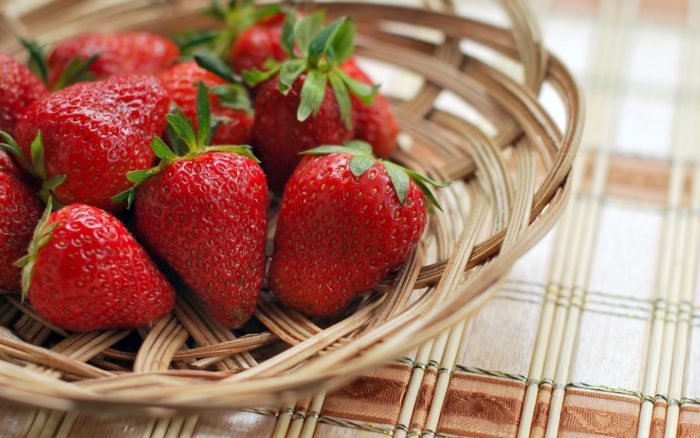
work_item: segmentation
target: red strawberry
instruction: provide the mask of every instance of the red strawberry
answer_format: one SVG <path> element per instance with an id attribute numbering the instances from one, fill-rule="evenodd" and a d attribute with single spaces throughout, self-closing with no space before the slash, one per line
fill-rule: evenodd
<path id="1" fill-rule="evenodd" d="M 382 94 L 377 94 L 373 102 L 368 105 L 362 102 L 359 98 L 352 96 L 354 138 L 368 142 L 372 146 L 374 154 L 381 158 L 388 157 L 395 150 L 398 131 L 397 123 L 386 98 Z M 352 57 L 343 64 L 342 69 L 349 77 L 372 86 L 372 81 L 359 67 Z"/>
<path id="2" fill-rule="evenodd" d="M 12 264 L 26 253 L 34 229 L 41 215 L 41 206 L 32 189 L 14 176 L 8 173 L 0 171 L 0 289 L 9 290 L 19 290 L 20 282 L 20 269 Z M 4 152 L 0 148 L 0 156 L 4 156 Z"/>
<path id="3" fill-rule="evenodd" d="M 179 116 L 170 116 L 173 129 L 185 134 L 180 137 L 191 148 L 185 158 L 174 155 L 161 140 L 154 141 L 154 149 L 162 160 L 158 168 L 130 175 L 133 181 L 144 180 L 138 188 L 135 207 L 135 222 L 138 233 L 149 247 L 175 270 L 193 292 L 199 296 L 218 321 L 229 327 L 238 327 L 248 320 L 254 309 L 264 276 L 268 192 L 264 173 L 246 147 L 219 146 L 205 147 L 208 135 L 207 129 L 200 129 L 196 138 L 186 121 Z M 208 118 L 208 98 L 206 88 L 200 84 L 198 92 L 200 127 Z"/>
<path id="4" fill-rule="evenodd" d="M 285 17 L 283 13 L 278 13 L 267 18 L 243 31 L 234 42 L 230 52 L 230 59 L 235 71 L 241 73 L 248 70 L 255 69 L 263 69 L 266 63 L 269 59 L 280 61 L 287 59 L 287 54 L 280 41 L 282 31 L 282 27 Z"/>
<path id="5" fill-rule="evenodd" d="M 21 262 L 24 266 L 22 281 L 23 289 L 38 314 L 51 323 L 70 331 L 83 332 L 103 329 L 134 328 L 155 323 L 173 308 L 175 295 L 173 289 L 143 249 L 120 221 L 110 214 L 95 207 L 74 203 L 48 216 L 49 208 L 38 227 L 29 249 L 29 254 Z"/>
<path id="6" fill-rule="evenodd" d="M 31 144 L 40 132 L 45 156 L 33 164 L 38 176 L 47 181 L 44 189 L 52 189 L 57 179 L 64 174 L 67 180 L 52 192 L 63 205 L 79 202 L 85 203 L 109 210 L 117 210 L 120 206 L 111 201 L 112 197 L 131 186 L 125 175 L 129 170 L 149 168 L 155 157 L 150 147 L 153 136 L 162 132 L 165 127 L 165 116 L 168 110 L 167 92 L 159 80 L 150 76 L 131 75 L 112 78 L 100 82 L 76 84 L 53 94 L 49 97 L 30 106 L 18 122 L 16 131 L 17 142 L 22 149 L 25 157 L 32 157 Z"/>
<path id="7" fill-rule="evenodd" d="M 14 59 L 4 54 L 0 53 L 0 130 L 4 131 L 14 136 L 14 131 L 17 120 L 22 112 L 32 103 L 46 96 L 49 93 L 44 84 L 23 65 Z"/>
<path id="8" fill-rule="evenodd" d="M 286 305 L 310 316 L 323 317 L 334 315 L 347 306 L 354 297 L 375 285 L 388 273 L 403 263 L 420 239 L 426 225 L 426 209 L 425 196 L 432 202 L 436 202 L 425 184 L 439 185 L 426 178 L 390 162 L 375 159 L 371 154 L 371 146 L 362 142 L 349 142 L 348 147 L 332 146 L 321 147 L 311 150 L 297 168 L 286 186 L 277 223 L 274 252 L 269 273 L 270 286 L 279 300 Z"/>
<path id="9" fill-rule="evenodd" d="M 160 77 L 169 93 L 171 101 L 178 106 L 187 119 L 193 122 L 194 129 L 198 129 L 196 117 L 196 101 L 197 83 L 202 82 L 209 88 L 215 87 L 225 92 L 229 91 L 235 94 L 247 92 L 243 89 L 229 83 L 224 79 L 198 65 L 193 61 L 176 65 L 161 73 Z M 253 119 L 249 111 L 242 109 L 246 105 L 239 102 L 229 102 L 217 96 L 213 96 L 211 104 L 213 117 L 220 122 L 213 134 L 212 143 L 217 144 L 233 145 L 250 144 Z M 244 97 L 247 102 L 247 96 Z"/>
<path id="10" fill-rule="evenodd" d="M 260 156 L 268 176 L 271 189 L 280 193 L 301 158 L 299 152 L 324 144 L 341 144 L 352 138 L 352 133 L 341 120 L 337 102 L 330 87 L 326 87 L 323 100 L 317 113 L 302 122 L 297 119 L 297 112 L 301 99 L 301 90 L 307 75 L 301 75 L 285 96 L 278 91 L 278 78 L 266 85 L 255 100 L 255 120 L 253 128 L 253 142 Z"/>
<path id="11" fill-rule="evenodd" d="M 77 35 L 57 43 L 52 49 L 48 57 L 48 64 L 50 72 L 50 83 L 55 84 L 61 76 L 64 70 L 75 57 L 85 60 L 94 55 L 99 55 L 88 69 L 99 79 L 121 74 L 131 73 L 155 74 L 171 65 L 179 56 L 179 50 L 173 42 L 166 38 L 145 32 L 128 32 L 113 34 L 87 33 Z"/>
<path id="12" fill-rule="evenodd" d="M 255 120 L 253 130 L 253 140 L 269 176 L 271 189 L 280 192 L 300 159 L 299 152 L 324 144 L 340 144 L 352 138 L 352 110 L 350 93 L 366 101 L 372 100 L 375 88 L 351 78 L 341 70 L 340 65 L 352 55 L 355 24 L 343 17 L 322 30 L 322 16 L 315 14 L 303 18 L 295 24 L 294 15 L 288 15 L 281 41 L 286 41 L 285 49 L 291 58 L 266 72 L 255 70 L 247 72 L 244 76 L 250 85 L 255 86 L 274 77 L 259 93 L 255 102 Z M 304 57 L 296 57 L 293 40 L 308 40 L 304 47 L 297 48 Z M 291 35 L 291 29 L 295 29 L 296 35 Z"/>

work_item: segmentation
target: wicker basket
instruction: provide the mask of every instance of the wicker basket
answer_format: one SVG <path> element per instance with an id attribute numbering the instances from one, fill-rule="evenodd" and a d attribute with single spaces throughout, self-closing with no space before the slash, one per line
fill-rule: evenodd
<path id="1" fill-rule="evenodd" d="M 159 415 L 217 409 L 280 404 L 313 392 L 338 386 L 367 369 L 388 362 L 474 313 L 488 299 L 489 291 L 521 255 L 545 235 L 562 213 L 569 191 L 567 180 L 581 135 L 583 114 L 579 90 L 564 66 L 542 48 L 537 28 L 527 10 L 516 0 L 502 0 L 512 25 L 510 30 L 452 15 L 446 3 L 433 10 L 376 4 L 322 3 L 329 15 L 350 15 L 358 21 L 358 55 L 411 72 L 423 79 L 418 91 L 409 98 L 392 100 L 403 131 L 402 146 L 394 158 L 436 178 L 456 181 L 439 195 L 445 213 L 434 214 L 421 244 L 402 268 L 353 305 L 341 319 L 315 322 L 280 306 L 264 291 L 249 333 L 227 330 L 216 323 L 190 294 L 180 293 L 174 314 L 149 330 L 68 334 L 44 322 L 15 294 L 0 295 L 0 398 L 60 410 L 79 409 Z M 59 0 L 15 11 L 10 8 L 0 17 L 0 50 L 21 56 L 13 34 L 29 35 L 47 42 L 84 30 L 146 29 L 163 33 L 214 25 L 198 13 L 205 1 L 142 1 L 106 2 Z M 446 89 L 470 106 L 494 131 L 487 135 L 477 122 L 436 109 L 435 100 Z M 520 80 L 460 50 L 460 40 L 469 40 L 504 58 L 510 58 Z M 566 112 L 565 128 L 559 129 L 537 98 L 544 83 L 551 84 Z M 433 39 L 417 38 L 414 33 L 437 36 Z M 420 26 L 422 32 L 411 32 L 412 26 Z"/>

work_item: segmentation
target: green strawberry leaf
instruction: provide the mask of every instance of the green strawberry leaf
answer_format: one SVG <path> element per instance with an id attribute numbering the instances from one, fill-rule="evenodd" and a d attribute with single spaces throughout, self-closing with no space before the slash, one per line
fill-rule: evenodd
<path id="1" fill-rule="evenodd" d="M 211 136 L 211 113 L 210 100 L 208 92 L 208 89 L 204 83 L 200 81 L 198 85 L 196 100 L 197 119 L 198 125 L 197 146 L 201 148 L 203 146 L 208 144 Z"/>
<path id="2" fill-rule="evenodd" d="M 85 60 L 77 56 L 73 58 L 63 70 L 60 77 L 53 87 L 54 91 L 59 90 L 73 83 L 81 81 L 90 80 L 94 78 L 94 75 L 88 70 L 98 58 L 100 54 L 96 53 Z"/>
<path id="3" fill-rule="evenodd" d="M 251 17 L 254 24 L 280 13 L 284 12 L 283 8 L 277 5 L 269 6 L 257 9 L 253 12 Z"/>
<path id="4" fill-rule="evenodd" d="M 51 240 L 53 235 L 54 230 L 59 223 L 55 223 L 47 224 L 55 207 L 53 200 L 50 196 L 46 202 L 46 206 L 38 223 L 34 231 L 32 239 L 29 244 L 27 254 L 14 263 L 15 266 L 22 268 L 21 282 L 22 300 L 26 298 L 30 287 L 34 272 L 34 267 L 39 250 Z"/>
<path id="5" fill-rule="evenodd" d="M 262 71 L 255 68 L 243 72 L 243 79 L 246 84 L 253 87 L 259 84 L 268 80 L 274 76 L 278 74 L 281 68 L 281 64 L 277 63 L 275 66 L 267 70 Z"/>
<path id="6" fill-rule="evenodd" d="M 433 206 L 442 211 L 442 208 L 429 186 L 440 188 L 448 187 L 451 182 L 438 182 L 415 171 L 386 160 L 377 160 L 372 153 L 372 148 L 368 143 L 358 140 L 350 140 L 342 146 L 336 145 L 324 145 L 301 152 L 302 155 L 322 155 L 338 153 L 352 155 L 349 167 L 354 176 L 359 177 L 372 167 L 375 163 L 380 162 L 384 167 L 401 204 L 406 203 L 411 178 L 421 191 L 428 202 L 428 210 Z"/>
<path id="7" fill-rule="evenodd" d="M 280 40 L 283 48 L 290 58 L 294 56 L 294 41 L 295 43 L 294 34 L 294 30 L 297 20 L 297 16 L 296 11 L 290 10 L 286 15 L 283 25 Z"/>
<path id="8" fill-rule="evenodd" d="M 341 119 L 348 130 L 352 130 L 352 106 L 349 93 L 345 84 L 336 72 L 330 72 L 329 77 L 330 83 L 339 108 Z"/>
<path id="9" fill-rule="evenodd" d="M 297 113 L 297 119 L 301 122 L 305 121 L 311 115 L 317 115 L 320 110 L 325 94 L 328 75 L 316 70 L 311 70 L 307 75 L 301 91 L 301 98 L 299 107 Z"/>
<path id="10" fill-rule="evenodd" d="M 330 42 L 328 53 L 329 63 L 341 64 L 352 56 L 354 49 L 354 42 L 356 30 L 356 26 L 353 20 L 347 19 L 342 23 Z"/>
<path id="11" fill-rule="evenodd" d="M 227 8 L 221 5 L 221 3 L 217 0 L 212 0 L 209 7 L 203 11 L 203 15 L 209 16 L 213 18 L 217 19 L 221 21 L 225 21 L 227 14 Z"/>
<path id="12" fill-rule="evenodd" d="M 334 145 L 324 145 L 316 147 L 300 152 L 301 155 L 323 155 L 335 153 L 340 153 L 353 155 L 361 155 L 357 150 L 350 149 L 344 146 Z"/>
<path id="13" fill-rule="evenodd" d="M 404 204 L 406 200 L 410 183 L 409 177 L 401 167 L 389 161 L 382 161 L 399 200 L 400 204 Z"/>
<path id="14" fill-rule="evenodd" d="M 64 183 L 67 177 L 65 174 L 61 174 L 53 177 L 47 180 L 42 184 L 42 188 L 50 192 L 54 190 L 59 186 Z"/>
<path id="15" fill-rule="evenodd" d="M 208 90 L 219 98 L 218 102 L 220 106 L 238 110 L 244 110 L 252 113 L 250 98 L 246 89 L 239 84 L 230 84 L 226 85 L 221 85 L 213 87 Z M 216 131 L 212 128 L 212 132 Z"/>
<path id="16" fill-rule="evenodd" d="M 209 53 L 203 52 L 194 54 L 194 61 L 202 68 L 213 73 L 218 76 L 231 83 L 239 83 L 239 80 L 234 75 L 231 70 L 223 61 Z"/>
<path id="17" fill-rule="evenodd" d="M 296 21 L 294 26 L 293 33 L 294 40 L 303 58 L 306 58 L 310 53 L 312 41 L 321 33 L 325 17 L 324 11 L 320 10 L 312 14 L 304 17 Z M 292 46 L 292 51 L 288 53 L 293 57 L 294 55 Z"/>
<path id="18" fill-rule="evenodd" d="M 428 201 L 428 208 L 430 209 L 431 206 L 433 206 L 442 212 L 443 210 L 439 202 L 433 193 L 430 189 L 425 183 L 424 181 L 414 179 L 414 181 L 419 188 L 422 192 L 424 196 Z M 439 187 L 444 187 L 443 185 Z"/>
<path id="19" fill-rule="evenodd" d="M 349 163 L 349 168 L 354 175 L 359 178 L 362 175 L 375 164 L 378 160 L 373 157 L 369 157 L 362 155 L 356 155 L 358 156 L 353 156 Z"/>
<path id="20" fill-rule="evenodd" d="M 168 123 L 166 130 L 168 141 L 176 155 L 181 156 L 188 154 L 189 148 L 181 138 L 177 134 Z M 185 119 L 185 115 L 177 105 L 173 103 L 171 103 L 170 113 Z"/>
<path id="21" fill-rule="evenodd" d="M 47 180 L 47 174 L 45 164 L 45 150 L 43 144 L 43 139 L 41 131 L 39 130 L 36 135 L 30 146 L 31 160 L 34 172 L 33 172 L 36 176 L 42 180 Z"/>
<path id="22" fill-rule="evenodd" d="M 379 87 L 378 85 L 370 84 L 355 80 L 345 73 L 338 70 L 338 74 L 353 95 L 357 97 L 366 105 L 371 105 L 378 91 Z"/>
<path id="23" fill-rule="evenodd" d="M 28 40 L 20 37 L 19 39 L 20 43 L 28 50 L 30 57 L 28 63 L 28 67 L 34 74 L 38 76 L 40 80 L 46 84 L 49 84 L 49 68 L 47 60 L 45 48 L 39 45 L 37 42 Z"/>
<path id="24" fill-rule="evenodd" d="M 191 125 L 183 116 L 176 114 L 170 114 L 166 116 L 168 124 L 172 129 L 177 137 L 181 139 L 185 144 L 190 152 L 196 149 L 196 139 Z"/>
<path id="25" fill-rule="evenodd" d="M 152 141 L 151 145 L 155 155 L 160 159 L 172 162 L 178 158 L 177 156 L 159 136 L 155 136 Z"/>
<path id="26" fill-rule="evenodd" d="M 0 138 L 4 141 L 0 142 L 0 147 L 4 148 L 14 156 L 16 160 L 23 169 L 30 174 L 34 175 L 34 171 L 32 167 L 30 162 L 25 157 L 21 149 L 12 136 L 8 133 L 4 131 L 0 130 Z"/>
<path id="27" fill-rule="evenodd" d="M 358 151 L 363 154 L 370 156 L 373 156 L 373 151 L 372 146 L 368 143 L 364 141 L 360 140 L 350 140 L 344 143 L 345 147 Z"/>
<path id="28" fill-rule="evenodd" d="M 308 57 L 307 59 L 310 66 L 316 67 L 323 56 L 328 52 L 329 48 L 334 40 L 336 34 L 343 25 L 348 19 L 345 17 L 341 17 L 320 31 L 311 41 L 308 46 Z"/>
<path id="29" fill-rule="evenodd" d="M 131 208 L 135 199 L 136 191 L 136 187 L 131 188 L 126 190 L 118 194 L 111 198 L 112 202 L 116 204 L 122 204 L 127 203 L 127 209 Z"/>
<path id="30" fill-rule="evenodd" d="M 157 168 L 151 168 L 149 169 L 144 169 L 134 170 L 127 172 L 126 177 L 129 181 L 137 185 L 145 181 L 149 178 L 159 172 L 153 170 Z"/>
<path id="31" fill-rule="evenodd" d="M 177 33 L 171 36 L 171 38 L 177 45 L 181 54 L 186 57 L 191 55 L 196 51 L 207 50 L 209 46 L 211 46 L 215 40 L 221 36 L 222 31 L 214 29 L 202 29 L 204 30 L 190 31 L 185 31 Z"/>
<path id="32" fill-rule="evenodd" d="M 306 61 L 301 59 L 297 59 L 288 61 L 282 64 L 280 71 L 280 78 L 278 84 L 278 88 L 281 94 L 287 95 L 289 91 L 301 73 L 303 73 L 306 68 Z"/>

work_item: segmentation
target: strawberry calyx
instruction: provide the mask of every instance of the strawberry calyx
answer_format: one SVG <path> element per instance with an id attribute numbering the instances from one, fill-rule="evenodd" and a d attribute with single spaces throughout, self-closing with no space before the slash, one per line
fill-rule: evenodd
<path id="1" fill-rule="evenodd" d="M 170 114 L 166 117 L 168 124 L 168 128 L 184 147 L 185 150 L 178 153 L 174 151 L 158 136 L 154 137 L 151 144 L 154 153 L 160 160 L 157 165 L 148 169 L 129 171 L 126 177 L 134 186 L 114 196 L 111 200 L 117 204 L 127 203 L 129 209 L 133 203 L 138 187 L 148 179 L 158 174 L 167 166 L 178 160 L 191 160 L 205 153 L 214 152 L 236 153 L 247 157 L 255 161 L 259 162 L 252 152 L 251 147 L 247 145 L 209 145 L 211 139 L 212 125 L 216 128 L 217 121 L 212 120 L 209 94 L 209 90 L 203 82 L 199 82 L 197 91 L 196 104 L 198 129 L 196 134 L 191 124 L 186 118 L 179 114 Z"/>
<path id="2" fill-rule="evenodd" d="M 58 222 L 48 223 L 49 218 L 55 207 L 51 198 L 49 198 L 43 213 L 36 227 L 29 245 L 27 254 L 15 262 L 14 265 L 22 269 L 21 280 L 21 296 L 23 301 L 28 293 L 34 273 L 34 269 L 39 250 L 52 240 L 54 229 L 58 226 Z"/>
<path id="3" fill-rule="evenodd" d="M 19 38 L 20 43 L 24 46 L 29 53 L 30 58 L 27 64 L 28 68 L 45 84 L 50 87 L 52 91 L 56 91 L 77 82 L 93 80 L 95 77 L 89 69 L 99 57 L 99 53 L 94 54 L 86 59 L 76 56 L 66 65 L 57 81 L 51 87 L 50 80 L 50 70 L 47 58 L 46 47 L 38 44 L 37 42 L 28 40 L 23 38 Z"/>
<path id="4" fill-rule="evenodd" d="M 365 104 L 371 104 L 379 87 L 355 80 L 341 70 L 341 65 L 353 55 L 356 26 L 353 20 L 347 17 L 342 17 L 323 28 L 325 14 L 321 11 L 299 18 L 294 11 L 290 11 L 285 18 L 281 35 L 281 43 L 290 58 L 282 62 L 269 61 L 266 71 L 253 69 L 243 73 L 243 78 L 248 85 L 255 86 L 279 74 L 278 91 L 286 96 L 299 76 L 306 72 L 306 77 L 302 86 L 300 102 L 297 113 L 297 119 L 302 122 L 319 112 L 325 95 L 326 87 L 329 83 L 339 106 L 341 120 L 348 129 L 352 129 L 352 106 L 350 94 L 356 96 Z"/>
<path id="5" fill-rule="evenodd" d="M 451 182 L 439 182 L 417 172 L 387 160 L 376 158 L 372 153 L 372 147 L 368 143 L 358 140 L 351 140 L 342 145 L 323 145 L 301 152 L 302 155 L 323 155 L 336 153 L 352 155 L 349 164 L 349 170 L 357 179 L 377 163 L 381 164 L 385 169 L 401 205 L 406 202 L 411 178 L 422 192 L 429 205 L 442 211 L 442 207 L 429 186 L 440 189 L 449 186 Z"/>
<path id="6" fill-rule="evenodd" d="M 9 133 L 0 130 L 0 147 L 4 148 L 13 155 L 20 166 L 29 174 L 42 181 L 38 194 L 42 201 L 48 203 L 53 197 L 53 205 L 59 207 L 61 206 L 54 195 L 54 190 L 58 187 L 65 181 L 67 176 L 65 174 L 61 174 L 48 178 L 45 163 L 45 150 L 43 144 L 43 137 L 40 129 L 31 144 L 30 149 L 31 156 L 29 161 L 24 155 L 21 149 L 14 139 Z"/>
<path id="7" fill-rule="evenodd" d="M 256 7 L 253 0 L 230 0 L 223 4 L 217 0 L 212 0 L 210 6 L 203 13 L 224 24 L 223 30 L 215 30 L 209 29 L 198 31 L 180 33 L 173 38 L 179 48 L 181 53 L 186 56 L 207 51 L 222 60 L 226 59 L 232 45 L 235 41 L 245 30 L 266 19 L 283 11 L 283 7 L 276 5 L 272 5 L 264 7 Z"/>

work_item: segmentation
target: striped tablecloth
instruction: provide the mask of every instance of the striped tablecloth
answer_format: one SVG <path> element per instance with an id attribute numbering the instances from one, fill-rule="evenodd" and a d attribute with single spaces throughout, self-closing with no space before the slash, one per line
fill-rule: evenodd
<path id="1" fill-rule="evenodd" d="M 509 278 L 478 315 L 464 324 L 463 333 L 451 350 L 428 345 L 387 366 L 371 372 L 341 390 L 276 410 L 256 409 L 165 420 L 42 411 L 10 405 L 0 406 L 0 436 L 234 436 L 238 437 L 301 436 L 490 436 L 700 436 L 700 343 L 697 276 L 700 235 L 700 0 L 529 0 L 540 21 L 547 46 L 567 63 L 584 86 L 587 103 L 587 125 L 574 176 L 574 195 L 564 218 L 555 230 L 515 266 Z M 505 24 L 506 20 L 490 1 L 457 1 L 457 11 Z M 553 93 L 545 88 L 541 98 L 548 103 Z M 465 42 L 465 50 L 479 50 Z M 400 88 L 401 80 L 388 84 Z M 458 352 L 450 357 L 442 351 Z"/>

